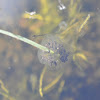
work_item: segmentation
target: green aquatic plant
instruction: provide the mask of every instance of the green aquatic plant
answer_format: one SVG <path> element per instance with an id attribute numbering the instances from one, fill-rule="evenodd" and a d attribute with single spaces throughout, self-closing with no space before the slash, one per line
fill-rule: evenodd
<path id="1" fill-rule="evenodd" d="M 1 79 L 0 81 L 0 94 L 9 100 L 15 100 L 15 98 L 11 97 L 8 90 L 4 85 L 3 81 Z"/>
<path id="2" fill-rule="evenodd" d="M 43 69 L 43 70 L 40 76 L 39 85 L 39 92 L 41 97 L 43 97 L 43 95 L 49 91 L 51 91 L 49 90 L 53 88 L 51 87 L 53 87 L 58 83 L 61 78 L 63 74 L 64 73 L 60 73 L 58 76 L 58 77 L 55 78 L 51 83 L 44 87 L 43 86 L 43 80 L 45 73 L 47 69 L 47 67 L 46 65 Z M 60 91 L 61 91 L 61 90 L 60 89 Z"/>

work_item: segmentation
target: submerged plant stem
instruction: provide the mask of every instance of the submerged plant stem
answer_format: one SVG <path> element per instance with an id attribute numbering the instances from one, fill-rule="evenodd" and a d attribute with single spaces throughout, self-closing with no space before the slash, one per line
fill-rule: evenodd
<path id="1" fill-rule="evenodd" d="M 0 34 L 3 34 L 17 39 L 31 45 L 36 47 L 42 50 L 47 52 L 54 53 L 52 50 L 50 50 L 44 46 L 41 45 L 33 41 L 19 35 L 15 35 L 12 33 L 7 31 L 1 30 L 0 29 Z"/>

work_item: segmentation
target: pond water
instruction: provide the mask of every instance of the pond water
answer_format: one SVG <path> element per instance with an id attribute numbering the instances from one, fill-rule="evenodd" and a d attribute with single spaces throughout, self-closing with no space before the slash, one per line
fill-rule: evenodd
<path id="1" fill-rule="evenodd" d="M 39 44 L 44 46 L 48 49 L 53 51 L 54 53 L 44 51 L 39 47 L 35 47 L 19 40 L 0 33 L 0 100 L 59 100 L 99 100 L 100 96 L 99 94 L 100 92 L 100 44 L 100 0 L 52 0 L 10 0 L 0 0 L 0 30 L 4 30 L 12 33 L 18 36 L 19 35 L 23 37 L 27 38 Z"/>

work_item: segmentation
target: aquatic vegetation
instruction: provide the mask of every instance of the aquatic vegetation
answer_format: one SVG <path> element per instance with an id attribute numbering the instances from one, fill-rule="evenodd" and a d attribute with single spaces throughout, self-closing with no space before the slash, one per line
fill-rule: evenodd
<path id="1" fill-rule="evenodd" d="M 66 5 L 63 4 L 61 0 L 58 0 L 59 6 L 60 7 L 65 7 L 67 8 L 63 9 L 57 13 L 55 10 L 57 10 L 56 8 L 52 9 L 55 11 L 52 12 L 50 11 L 49 15 L 48 12 L 50 9 L 49 0 L 43 0 L 45 1 L 40 0 L 42 8 L 40 11 L 40 14 L 35 13 L 37 14 L 32 15 L 35 19 L 36 17 L 34 16 L 38 15 L 41 16 L 43 20 L 42 19 L 43 24 L 41 24 L 38 28 L 37 30 L 36 27 L 36 23 L 38 24 L 42 22 L 39 20 L 36 21 L 38 22 L 33 23 L 31 23 L 33 27 L 32 29 L 34 29 L 33 32 L 34 32 L 40 35 L 41 34 L 45 33 L 48 34 L 46 33 L 53 34 L 58 34 L 58 35 L 62 42 L 63 41 L 64 41 L 66 45 L 65 47 L 67 51 L 69 49 L 71 53 L 75 53 L 77 49 L 76 46 L 78 38 L 83 36 L 85 35 L 87 31 L 89 26 L 88 27 L 88 22 L 87 22 L 93 14 L 94 13 L 88 12 L 90 13 L 81 12 L 81 8 L 82 8 L 81 2 L 82 1 L 78 0 L 73 1 L 75 0 L 67 1 L 69 0 L 65 1 L 65 3 Z M 41 56 L 43 58 L 40 58 L 40 55 L 39 58 L 40 62 L 44 64 L 47 62 L 48 62 L 50 66 L 51 62 L 56 64 L 56 62 L 53 62 L 49 60 L 50 61 L 46 61 L 46 57 Z M 52 30 L 55 30 L 56 26 L 57 27 L 59 26 L 60 30 L 59 28 L 58 31 L 52 33 Z M 53 20 L 50 20 L 55 12 L 56 16 L 56 18 L 55 18 L 54 16 Z M 28 16 L 30 16 L 26 13 L 25 12 L 23 17 L 26 18 L 25 15 Z M 57 24 L 53 22 L 56 20 L 57 17 L 58 19 L 58 20 Z M 65 12 L 64 15 L 65 16 L 58 16 L 62 14 L 63 14 L 63 10 Z M 49 29 L 52 28 L 48 26 L 52 26 L 55 25 L 50 31 Z M 46 21 L 47 17 L 49 17 L 48 20 L 47 19 Z M 39 53 L 39 55 L 42 53 L 43 52 Z M 70 44 L 70 46 L 68 45 L 66 44 Z M 75 62 L 75 58 L 74 56 L 74 60 Z M 47 32 L 46 29 L 48 29 Z M 44 42 L 43 46 L 45 44 Z M 52 23 L 53 25 L 50 24 Z M 63 22 L 63 26 L 62 24 Z M 49 24 L 46 24 L 47 23 Z M 63 27 L 65 28 L 62 28 Z M 50 57 L 49 58 L 50 60 Z M 45 61 L 42 61 L 43 60 Z M 38 19 L 38 17 L 37 18 Z M 34 28 L 35 27 L 35 29 Z"/>
<path id="2" fill-rule="evenodd" d="M 25 42 L 38 48 L 42 50 L 43 51 L 39 51 L 39 55 L 38 53 L 40 60 L 42 59 L 40 57 L 42 56 L 43 60 L 45 55 L 46 56 L 48 57 L 44 60 L 48 60 L 48 61 L 44 61 L 44 62 L 42 61 L 43 64 L 45 64 L 45 62 L 47 63 L 46 64 L 54 70 L 55 69 L 58 67 L 59 67 L 59 62 L 64 62 L 64 63 L 69 59 L 67 58 L 69 55 L 69 51 L 67 54 L 65 49 L 66 48 L 64 48 L 59 39 L 57 39 L 57 37 L 52 36 L 48 36 L 48 38 L 46 37 L 47 40 L 45 40 L 41 43 L 43 43 L 43 46 L 32 41 L 28 39 L 18 35 L 13 35 L 15 34 L 2 30 L 0 30 L 0 33 L 3 34 L 4 34 L 17 39 Z M 44 93 L 46 91 L 53 86 L 58 82 L 62 75 L 62 72 L 61 75 L 60 75 L 55 79 L 57 80 L 55 80 L 43 89 Z M 41 97 L 43 96 L 42 89 L 42 83 L 43 77 L 45 70 L 43 70 L 43 71 L 40 78 L 40 86 L 39 90 Z M 44 53 L 43 55 L 40 54 Z M 56 41 L 53 40 L 56 39 Z M 61 59 L 60 60 L 60 61 L 57 60 Z M 53 56 L 53 60 L 52 58 Z M 49 60 L 50 59 L 50 62 Z"/>
<path id="3" fill-rule="evenodd" d="M 81 26 L 80 27 L 78 31 L 81 32 L 82 29 L 87 22 L 90 18 L 90 14 L 89 13 L 87 17 Z"/>
<path id="4" fill-rule="evenodd" d="M 1 79 L 0 81 L 0 85 L 2 90 L 4 90 L 4 92 L 9 93 L 9 92 L 5 87 L 3 82 L 2 81 Z"/>
<path id="5" fill-rule="evenodd" d="M 33 14 L 35 15 L 30 15 L 27 13 L 22 14 L 22 17 L 25 19 L 26 18 L 30 19 L 30 17 L 34 20 L 36 20 L 36 22 L 31 22 L 28 24 L 27 25 L 27 26 L 31 32 L 34 32 L 36 34 L 48 34 L 56 28 L 61 21 L 62 19 L 59 15 L 57 11 L 57 9 L 55 5 L 57 5 L 57 2 L 55 1 L 53 1 L 53 4 L 51 1 L 47 0 L 42 0 L 44 1 L 40 0 L 40 2 L 39 2 L 41 6 L 39 7 L 41 8 L 39 12 L 40 13 Z M 53 5 L 53 9 L 52 7 Z M 53 17 L 53 21 L 52 19 Z M 53 34 L 55 34 L 54 32 Z"/>
<path id="6" fill-rule="evenodd" d="M 43 93 L 42 90 L 43 92 L 42 87 L 42 83 L 44 74 L 46 70 L 46 68 L 45 66 L 41 74 L 40 79 L 40 80 L 39 84 L 40 82 L 39 87 L 39 92 L 41 96 L 42 97 L 43 97 Z"/>
<path id="7" fill-rule="evenodd" d="M 90 18 L 93 14 L 90 12 L 82 12 L 81 9 L 81 4 L 80 0 L 65 0 L 64 2 L 60 0 L 51 2 L 50 0 L 40 0 L 41 8 L 39 12 L 38 13 L 34 11 L 32 12 L 26 12 L 22 14 L 22 17 L 27 20 L 28 17 L 29 21 L 29 24 L 28 22 L 26 26 L 32 33 L 32 35 L 34 35 L 34 39 L 36 36 L 33 34 L 39 35 L 37 36 L 41 36 L 43 35 L 42 41 L 43 42 L 39 43 L 38 39 L 42 39 L 40 38 L 37 39 L 38 43 L 33 41 L 22 36 L 13 34 L 13 33 L 6 31 L 0 29 L 0 33 L 3 34 L 4 34 L 17 39 L 33 46 L 38 48 L 38 56 L 40 63 L 44 64 L 44 66 L 43 70 L 40 75 L 39 86 L 39 93 L 42 98 L 48 91 L 52 90 L 53 87 L 56 87 L 56 85 L 60 80 L 61 79 L 64 72 L 63 68 L 67 67 L 67 63 L 68 63 L 73 60 L 77 66 L 80 70 L 78 71 L 83 71 L 84 73 L 84 70 L 78 62 L 79 62 L 79 59 L 81 59 L 86 62 L 88 62 L 88 59 L 86 55 L 78 49 L 77 42 L 79 38 L 84 36 L 87 32 L 89 28 L 89 22 Z M 51 82 L 48 85 L 44 86 L 43 85 L 44 79 L 43 81 L 46 72 L 49 68 L 50 70 L 48 71 L 54 71 L 54 73 L 57 71 L 61 70 L 59 75 Z M 60 94 L 63 90 L 63 89 L 65 82 L 66 81 L 62 80 L 58 88 L 57 93 Z M 34 78 L 34 80 L 31 79 L 31 82 L 34 83 L 35 78 L 33 75 L 32 78 Z M 33 92 L 35 88 L 35 86 L 33 83 L 32 86 Z M 2 93 L 3 96 L 8 97 L 6 95 Z M 3 88 L 3 89 L 7 91 L 7 90 Z M 22 85 L 25 84 L 24 82 Z M 65 64 L 65 66 L 62 65 Z M 52 7 L 53 5 L 53 9 Z"/>
<path id="8" fill-rule="evenodd" d="M 65 80 L 62 80 L 58 89 L 58 93 L 60 94 L 63 90 L 64 84 L 65 84 Z"/>
<path id="9" fill-rule="evenodd" d="M 43 80 L 43 78 L 45 74 L 47 67 L 46 65 L 43 69 L 43 70 L 40 76 L 39 89 L 40 96 L 43 97 L 43 94 L 48 92 L 48 90 L 49 92 L 51 88 L 57 84 L 61 77 L 62 77 L 63 73 L 60 73 L 60 75 L 57 75 L 59 76 L 55 78 L 51 83 L 44 87 L 42 86 Z M 61 86 L 60 89 L 59 91 L 61 91 Z"/>
<path id="10" fill-rule="evenodd" d="M 0 94 L 2 95 L 9 100 L 16 100 L 14 98 L 10 96 L 9 92 L 5 86 L 4 85 L 3 81 L 1 79 L 0 81 Z"/>

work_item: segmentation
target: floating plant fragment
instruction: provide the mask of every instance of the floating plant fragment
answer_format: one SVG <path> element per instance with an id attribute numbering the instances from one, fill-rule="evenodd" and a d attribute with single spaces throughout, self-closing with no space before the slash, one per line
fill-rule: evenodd
<path id="1" fill-rule="evenodd" d="M 42 45 L 55 52 L 53 53 L 47 52 L 40 50 L 38 52 L 38 57 L 41 63 L 44 64 L 48 65 L 50 69 L 53 69 L 51 70 L 56 69 L 57 69 L 61 67 L 61 63 L 64 63 L 68 61 L 68 57 L 70 52 L 69 51 L 65 51 L 67 50 L 65 49 L 63 44 L 57 36 L 53 35 L 47 35 L 43 40 L 41 44 Z"/>

